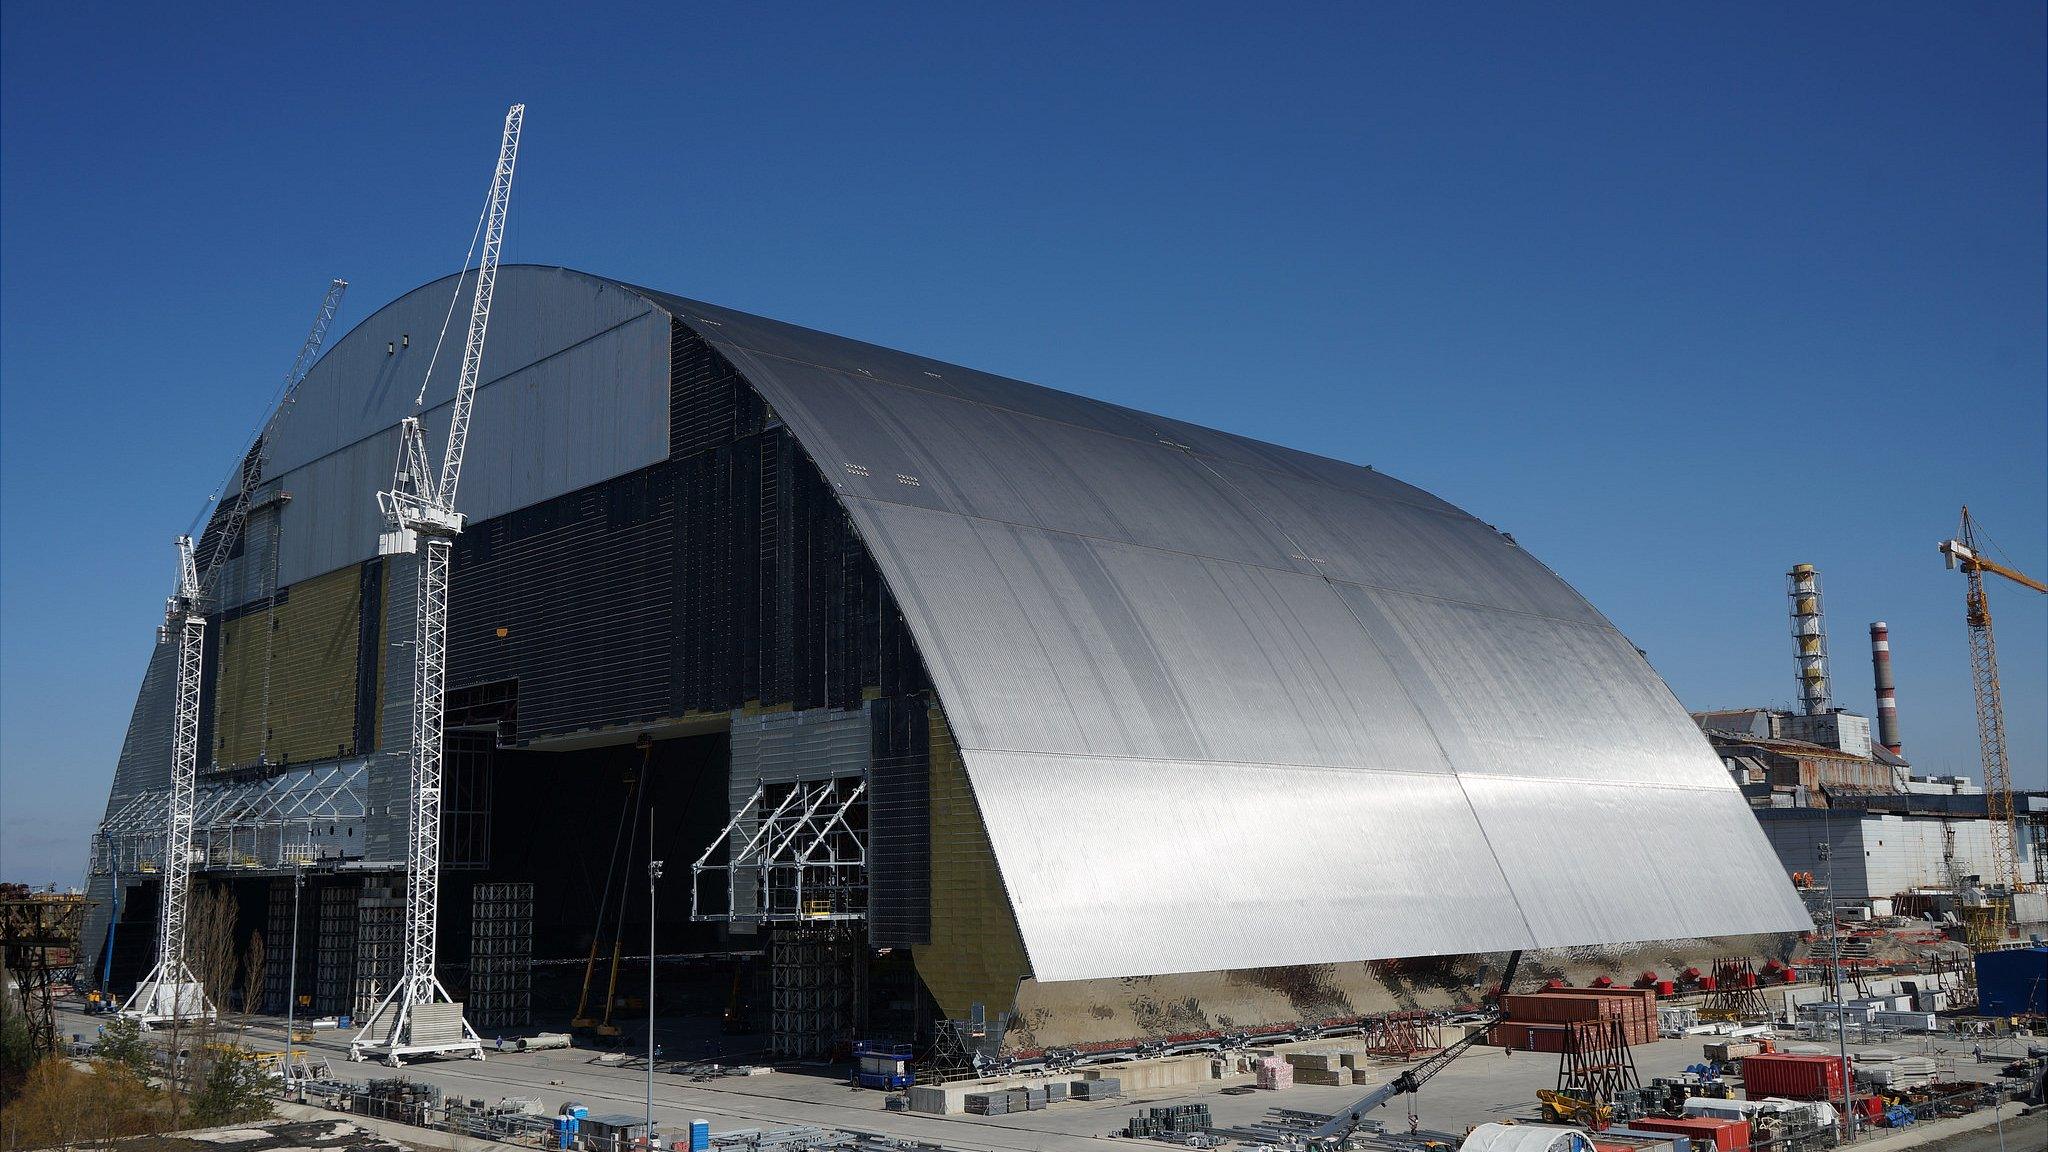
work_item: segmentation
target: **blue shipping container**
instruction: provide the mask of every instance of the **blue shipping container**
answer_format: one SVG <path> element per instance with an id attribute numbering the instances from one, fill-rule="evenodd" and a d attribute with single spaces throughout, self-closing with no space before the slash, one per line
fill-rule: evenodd
<path id="1" fill-rule="evenodd" d="M 1978 985 L 1979 1015 L 1988 1016 L 2048 1015 L 2048 948 L 2021 948 L 1978 953 L 1975 958 Z"/>

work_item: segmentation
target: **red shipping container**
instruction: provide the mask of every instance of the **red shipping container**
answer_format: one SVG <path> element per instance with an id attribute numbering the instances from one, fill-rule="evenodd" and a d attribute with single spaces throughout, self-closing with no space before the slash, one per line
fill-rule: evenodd
<path id="1" fill-rule="evenodd" d="M 1741 1065 L 1746 1097 L 1753 1099 L 1776 1097 L 1811 1100 L 1830 1100 L 1840 1098 L 1844 1083 L 1844 1060 L 1837 1056 L 1770 1053 L 1744 1058 Z"/>
<path id="2" fill-rule="evenodd" d="M 1516 1051 L 1558 1053 L 1563 1051 L 1567 1029 L 1561 1025 L 1532 1024 L 1524 1022 L 1509 1021 L 1495 1025 L 1489 1037 L 1489 1042 L 1497 1046 L 1508 1047 Z"/>
<path id="3" fill-rule="evenodd" d="M 1621 1020 L 1630 1044 L 1648 1044 L 1658 1039 L 1654 991 L 1647 989 L 1610 988 L 1606 989 L 1579 989 L 1507 997 L 1504 1004 L 1509 1018 L 1518 1022 L 1559 1024 L 1591 1020 Z"/>
<path id="4" fill-rule="evenodd" d="M 1685 1136 L 1692 1140 L 1695 1150 L 1709 1144 L 1719 1152 L 1749 1152 L 1751 1136 L 1749 1124 L 1745 1121 L 1706 1117 L 1672 1118 L 1653 1118 L 1631 1120 L 1629 1127 L 1639 1130 Z"/>
<path id="5" fill-rule="evenodd" d="M 1584 990 L 1585 994 L 1609 996 L 1624 1004 L 1622 1017 L 1628 1024 L 1628 1037 L 1631 1044 L 1649 1043 L 1657 1040 L 1656 994 L 1654 989 L 1611 987 Z"/>

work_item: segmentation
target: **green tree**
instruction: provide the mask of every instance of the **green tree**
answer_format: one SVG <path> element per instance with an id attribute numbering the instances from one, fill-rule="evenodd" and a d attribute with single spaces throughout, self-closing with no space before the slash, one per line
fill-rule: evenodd
<path id="1" fill-rule="evenodd" d="M 119 1067 L 145 1081 L 155 1073 L 155 1048 L 144 1035 L 138 1023 L 133 1020 L 117 1017 L 106 1024 L 92 1050 L 92 1057 L 95 1062 Z"/>
<path id="2" fill-rule="evenodd" d="M 272 1076 L 250 1053 L 226 1046 L 217 1046 L 209 1050 L 206 1068 L 199 1087 L 190 1100 L 191 1123 L 206 1126 L 242 1123 L 267 1119 L 273 1114 L 273 1107 L 267 1093 L 275 1085 Z"/>
<path id="3" fill-rule="evenodd" d="M 11 1100 L 20 1089 L 35 1061 L 35 1055 L 26 1021 L 7 994 L 4 986 L 0 986 L 0 1105 Z"/>

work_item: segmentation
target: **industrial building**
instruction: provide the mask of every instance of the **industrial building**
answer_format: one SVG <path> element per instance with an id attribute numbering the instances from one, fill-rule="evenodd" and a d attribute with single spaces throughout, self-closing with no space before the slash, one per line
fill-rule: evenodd
<path id="1" fill-rule="evenodd" d="M 2010 798 L 2010 865 L 2002 860 L 1998 823 L 1987 788 L 1963 776 L 1917 776 L 1903 754 L 1889 628 L 1882 620 L 1869 625 L 1876 722 L 1834 704 L 1819 573 L 1802 563 L 1787 575 L 1801 708 L 1723 709 L 1692 714 L 1750 804 L 1784 869 L 1831 889 L 1835 898 L 1878 916 L 1955 916 L 1964 906 L 1987 904 L 1987 894 L 1997 891 L 2006 936 L 2024 926 L 2048 926 L 2048 793 L 2015 791 Z"/>
<path id="2" fill-rule="evenodd" d="M 575 998 L 543 984 L 600 951 L 644 952 L 648 857 L 666 861 L 656 927 L 665 1011 L 754 1012 L 780 1053 L 815 1055 L 856 1036 L 924 1038 L 934 1022 L 1014 1013 L 1026 987 L 1111 988 L 1123 978 L 1172 974 L 1241 986 L 1236 1023 L 1286 1017 L 1293 973 L 1307 966 L 1807 930 L 1812 923 L 1735 780 L 1639 652 L 1586 601 L 1505 533 L 1384 473 L 563 268 L 503 268 L 475 408 L 450 596 L 439 953 L 444 979 L 483 1030 L 567 1015 Z M 318 1013 L 363 1012 L 395 979 L 406 845 L 412 556 L 379 556 L 377 503 L 458 277 L 393 300 L 329 349 L 263 434 L 265 468 L 227 552 L 205 631 L 195 849 L 201 884 L 226 884 L 272 952 L 268 1008 L 284 1002 L 286 939 L 299 936 L 297 983 Z M 94 849 L 88 949 L 117 992 L 149 968 L 168 779 L 173 652 L 160 644 L 145 674 Z M 449 385 L 434 377 L 423 420 L 444 429 Z M 222 544 L 218 520 L 197 543 L 202 563 Z"/>

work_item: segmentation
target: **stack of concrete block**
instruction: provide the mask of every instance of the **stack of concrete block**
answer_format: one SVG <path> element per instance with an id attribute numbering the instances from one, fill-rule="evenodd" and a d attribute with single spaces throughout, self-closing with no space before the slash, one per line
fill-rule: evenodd
<path id="1" fill-rule="evenodd" d="M 1069 1086 L 1067 1082 L 1061 1081 L 1049 1081 L 1045 1086 L 1046 1099 L 1050 1103 L 1066 1101 L 1069 1094 Z"/>
<path id="2" fill-rule="evenodd" d="M 1257 1087 L 1274 1091 L 1292 1086 L 1294 1079 L 1294 1066 L 1285 1060 L 1272 1056 L 1268 1056 L 1260 1059 L 1257 1069 Z"/>
<path id="3" fill-rule="evenodd" d="M 1117 1078 L 1105 1077 L 1091 1080 L 1075 1080 L 1070 1083 L 1070 1097 L 1077 1100 L 1101 1100 L 1113 1098 L 1121 1095 L 1121 1081 Z"/>
<path id="4" fill-rule="evenodd" d="M 965 1099 L 967 1113 L 977 1115 L 1006 1115 L 1009 1111 L 1009 1095 L 1005 1090 L 996 1092 L 968 1094 Z"/>
<path id="5" fill-rule="evenodd" d="M 1048 1106 L 1048 1093 L 1044 1087 L 1032 1087 L 1025 1090 L 1026 1102 L 1026 1110 L 1042 1110 Z"/>
<path id="6" fill-rule="evenodd" d="M 1285 1060 L 1293 1068 L 1293 1079 L 1298 1083 L 1325 1086 L 1349 1086 L 1352 1082 L 1352 1069 L 1346 1066 L 1343 1053 L 1334 1051 L 1289 1052 Z"/>

